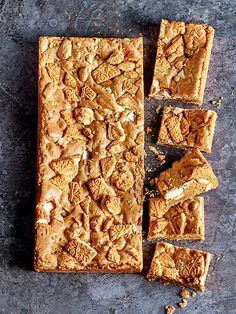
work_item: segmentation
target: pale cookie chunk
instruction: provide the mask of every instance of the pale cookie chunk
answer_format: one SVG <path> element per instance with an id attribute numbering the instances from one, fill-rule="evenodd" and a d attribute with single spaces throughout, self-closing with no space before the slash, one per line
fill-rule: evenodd
<path id="1" fill-rule="evenodd" d="M 180 247 L 176 246 L 166 243 L 162 242 L 163 243 L 157 243 L 155 251 L 147 277 L 148 280 L 155 280 L 159 279 L 161 281 L 165 284 L 172 283 L 187 287 L 194 288 L 200 291 L 205 291 L 205 283 L 208 270 L 211 258 L 211 256 L 209 253 L 184 247 Z"/>
<path id="2" fill-rule="evenodd" d="M 158 239 L 181 240 L 204 240 L 204 201 L 203 197 L 195 197 L 191 199 L 184 201 L 172 206 L 167 203 L 164 198 L 160 197 L 161 198 L 149 198 L 149 221 L 148 240 Z"/>
<path id="3" fill-rule="evenodd" d="M 169 204 L 169 205 L 173 205 L 190 198 L 218 187 L 218 181 L 211 167 L 207 161 L 201 153 L 199 149 L 194 149 L 188 151 L 181 160 L 177 161 L 173 163 L 172 167 L 161 173 L 159 177 L 151 181 L 156 184 L 156 185 L 163 197 Z"/>
<path id="4" fill-rule="evenodd" d="M 85 272 L 140 272 L 143 266 L 142 247 L 142 224 L 144 163 L 143 52 L 142 37 L 121 39 L 40 37 L 39 42 L 39 89 L 38 166 L 35 255 L 34 263 L 36 271 Z"/>
<path id="5" fill-rule="evenodd" d="M 193 147 L 198 148 L 203 151 L 204 151 L 210 154 L 211 150 L 217 115 L 217 113 L 211 110 L 189 109 L 184 109 L 173 107 L 165 107 L 163 111 L 161 125 L 158 137 L 158 145 L 164 145 L 175 146 L 179 148 Z"/>
<path id="6" fill-rule="evenodd" d="M 214 30 L 210 25 L 190 23 L 162 20 L 160 28 L 159 38 L 157 44 L 157 52 L 153 80 L 149 96 L 159 99 L 180 100 L 184 102 L 202 105 L 205 86 L 214 34 Z"/>

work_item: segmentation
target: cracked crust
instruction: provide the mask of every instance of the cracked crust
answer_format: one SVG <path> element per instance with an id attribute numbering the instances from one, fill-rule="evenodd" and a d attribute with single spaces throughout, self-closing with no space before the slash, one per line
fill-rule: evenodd
<path id="1" fill-rule="evenodd" d="M 140 272 L 142 268 L 142 212 L 144 165 L 143 86 L 143 67 L 142 38 L 116 39 L 39 37 L 39 94 L 38 159 L 37 200 L 36 214 L 35 271 L 56 271 L 67 272 L 71 271 L 122 272 Z"/>
<path id="2" fill-rule="evenodd" d="M 149 221 L 148 240 L 160 239 L 177 240 L 204 240 L 204 201 L 203 197 L 195 197 L 179 203 L 175 205 L 171 206 L 164 200 L 161 196 L 160 198 L 149 198 Z"/>
<path id="3" fill-rule="evenodd" d="M 184 102 L 202 105 L 205 86 L 214 34 L 214 29 L 210 26 L 203 24 L 190 23 L 162 20 L 160 28 L 160 32 L 157 47 L 157 53 L 153 80 L 149 96 L 159 99 L 180 100 Z"/>
<path id="4" fill-rule="evenodd" d="M 163 197 L 168 203 L 170 205 L 174 205 L 180 202 L 188 199 L 218 187 L 218 181 L 211 167 L 207 161 L 201 153 L 199 149 L 192 149 L 187 152 L 182 159 L 173 163 L 172 167 L 161 173 L 159 177 L 154 180 L 156 186 L 159 190 Z"/>
<path id="5" fill-rule="evenodd" d="M 215 111 L 210 110 L 192 109 L 185 109 L 174 107 L 165 107 L 163 111 L 161 125 L 158 137 L 158 144 L 163 145 L 174 146 L 180 148 L 190 148 L 194 147 L 198 148 L 203 151 L 210 153 L 211 151 L 214 132 L 217 115 Z"/>
<path id="6" fill-rule="evenodd" d="M 148 280 L 160 280 L 164 284 L 173 283 L 178 285 L 196 289 L 200 291 L 205 291 L 205 283 L 208 270 L 211 258 L 211 254 L 203 251 L 192 249 L 185 247 L 180 247 L 163 242 L 159 242 L 161 243 L 157 243 L 155 251 L 147 277 Z"/>

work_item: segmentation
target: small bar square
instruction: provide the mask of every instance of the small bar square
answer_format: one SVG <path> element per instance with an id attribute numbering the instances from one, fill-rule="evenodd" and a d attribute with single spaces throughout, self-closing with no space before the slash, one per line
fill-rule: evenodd
<path id="1" fill-rule="evenodd" d="M 187 152 L 182 158 L 182 159 L 173 163 L 172 167 L 161 173 L 159 177 L 151 181 L 155 183 L 161 194 L 166 201 L 171 205 L 173 205 L 208 191 L 214 189 L 218 186 L 218 181 L 210 165 L 201 153 L 199 149 L 192 149 Z"/>
<path id="2" fill-rule="evenodd" d="M 203 251 L 192 249 L 185 247 L 181 247 L 169 244 L 164 242 L 159 242 L 161 243 L 157 243 L 155 251 L 148 274 L 147 275 L 147 279 L 151 281 L 156 280 L 160 280 L 163 284 L 167 284 L 172 283 L 182 286 L 196 289 L 200 291 L 205 291 L 205 283 L 208 270 L 211 258 L 211 254 Z"/>
<path id="3" fill-rule="evenodd" d="M 157 198 L 149 198 L 149 221 L 148 240 L 160 239 L 175 240 L 204 240 L 204 198 L 202 197 L 195 197 L 179 203 L 175 205 L 171 206 L 161 197 Z"/>
<path id="4" fill-rule="evenodd" d="M 160 30 L 157 46 L 157 52 L 153 80 L 149 96 L 154 98 L 161 99 L 178 100 L 189 103 L 193 103 L 198 105 L 202 105 L 205 86 L 214 35 L 214 30 L 212 27 L 205 24 L 190 23 L 177 21 L 170 21 L 165 19 L 161 21 Z"/>
<path id="5" fill-rule="evenodd" d="M 191 109 L 185 109 L 174 107 L 165 107 L 163 111 L 161 125 L 158 137 L 158 144 L 163 145 L 174 146 L 178 148 L 192 148 L 194 147 L 206 152 L 209 153 L 211 152 L 212 144 L 216 121 L 217 116 L 216 112 L 211 110 Z"/>

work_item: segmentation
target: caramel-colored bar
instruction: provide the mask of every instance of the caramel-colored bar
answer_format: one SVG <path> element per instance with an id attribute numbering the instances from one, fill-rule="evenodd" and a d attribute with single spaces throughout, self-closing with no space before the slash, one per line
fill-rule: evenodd
<path id="1" fill-rule="evenodd" d="M 40 271 L 55 271 L 138 272 L 142 271 L 142 214 L 144 163 L 143 54 L 142 38 L 115 39 L 40 37 L 39 42 L 39 98 L 38 163 L 35 258 L 35 270 Z"/>
<path id="2" fill-rule="evenodd" d="M 179 203 L 175 205 L 171 206 L 161 197 L 157 198 L 149 198 L 149 221 L 148 240 L 160 239 L 177 240 L 204 240 L 204 201 L 203 197 L 195 197 Z"/>
<path id="3" fill-rule="evenodd" d="M 216 177 L 211 167 L 207 161 L 201 153 L 199 149 L 192 149 L 187 152 L 182 159 L 173 163 L 172 167 L 161 173 L 159 177 L 153 180 L 152 180 L 156 185 L 165 200 L 168 201 L 169 205 L 174 205 L 180 202 L 188 199 L 210 190 L 214 189 L 218 186 L 218 182 Z"/>
<path id="4" fill-rule="evenodd" d="M 159 99 L 180 100 L 184 102 L 202 105 L 205 86 L 214 34 L 214 29 L 210 26 L 203 24 L 190 23 L 162 20 L 160 30 L 159 38 L 157 44 L 157 53 L 153 80 L 149 96 Z"/>
<path id="5" fill-rule="evenodd" d="M 206 152 L 209 153 L 211 152 L 213 138 L 215 127 L 216 120 L 217 116 L 216 112 L 211 110 L 191 109 L 185 109 L 173 107 L 165 107 L 163 111 L 161 125 L 158 137 L 158 145 L 165 145 L 174 146 L 180 148 L 190 148 L 194 147 Z"/>
<path id="6" fill-rule="evenodd" d="M 210 254 L 206 252 L 193 249 L 190 249 L 186 247 L 181 247 L 162 242 L 163 243 L 157 243 L 155 251 L 147 277 L 148 281 L 160 279 L 164 284 L 173 283 L 178 285 L 196 289 L 200 291 L 205 291 L 205 283 L 208 270 L 211 258 Z"/>

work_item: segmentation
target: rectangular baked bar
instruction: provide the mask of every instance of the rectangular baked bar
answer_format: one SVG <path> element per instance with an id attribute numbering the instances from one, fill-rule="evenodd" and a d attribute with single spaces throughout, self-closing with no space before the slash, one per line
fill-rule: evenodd
<path id="1" fill-rule="evenodd" d="M 165 145 L 174 146 L 179 148 L 194 147 L 198 148 L 203 151 L 210 153 L 211 151 L 214 132 L 217 115 L 215 111 L 210 110 L 192 109 L 185 109 L 174 107 L 165 107 L 163 111 L 161 125 L 158 137 L 158 145 Z"/>
<path id="2" fill-rule="evenodd" d="M 38 163 L 35 258 L 35 267 L 36 271 L 137 272 L 142 271 L 142 214 L 144 163 L 143 54 L 142 38 L 112 39 L 82 38 L 40 37 L 39 42 L 39 98 Z"/>
<path id="3" fill-rule="evenodd" d="M 202 105 L 205 86 L 214 34 L 214 29 L 210 26 L 203 24 L 189 23 L 176 21 L 162 20 L 161 23 L 159 36 L 157 44 L 157 53 L 152 84 L 149 96 L 159 99 L 180 100 L 184 102 Z"/>
<path id="4" fill-rule="evenodd" d="M 192 149 L 185 154 L 182 159 L 173 163 L 172 167 L 161 173 L 159 177 L 153 180 L 163 197 L 171 205 L 173 205 L 208 191 L 214 189 L 218 186 L 218 182 L 216 177 L 211 167 L 207 161 L 201 153 L 199 149 Z"/>
<path id="5" fill-rule="evenodd" d="M 148 240 L 160 239 L 177 240 L 204 240 L 205 235 L 204 222 L 204 197 L 195 197 L 179 203 L 175 205 L 171 206 L 167 203 L 163 197 L 157 198 L 149 198 L 149 221 Z"/>
<path id="6" fill-rule="evenodd" d="M 181 247 L 169 244 L 164 242 L 159 242 L 161 243 L 157 243 L 155 251 L 147 277 L 150 281 L 159 279 L 161 281 L 165 284 L 172 283 L 183 286 L 196 289 L 200 291 L 205 291 L 205 283 L 208 270 L 211 258 L 211 254 L 203 251 L 192 249 L 185 247 Z"/>

